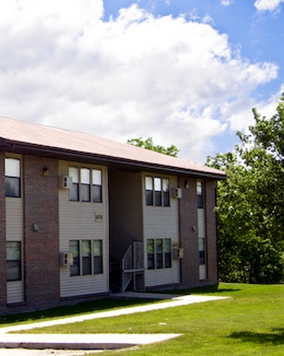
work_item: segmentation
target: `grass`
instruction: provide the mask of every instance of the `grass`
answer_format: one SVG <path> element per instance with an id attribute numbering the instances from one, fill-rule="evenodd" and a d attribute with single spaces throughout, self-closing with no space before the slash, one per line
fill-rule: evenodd
<path id="1" fill-rule="evenodd" d="M 144 300 L 138 299 L 130 300 L 126 300 L 115 298 L 106 298 L 103 299 L 77 304 L 70 306 L 63 306 L 45 310 L 41 310 L 33 312 L 17 314 L 9 315 L 0 315 L 0 328 L 9 326 L 32 323 L 34 322 L 51 320 L 61 318 L 59 319 L 75 316 L 102 311 L 112 310 L 117 309 L 134 306 L 147 304 L 148 303 L 153 303 L 153 300 Z"/>
<path id="2" fill-rule="evenodd" d="M 164 342 L 135 348 L 123 351 L 105 351 L 103 355 L 115 355 L 154 356 L 165 355 L 218 356 L 222 355 L 239 356 L 279 356 L 284 354 L 284 285 L 256 285 L 220 284 L 218 290 L 207 289 L 192 291 L 190 292 L 212 295 L 229 296 L 231 299 L 203 303 L 167 309 L 103 319 L 99 319 L 78 323 L 61 325 L 54 327 L 33 330 L 30 332 L 59 333 L 182 333 L 181 337 Z"/>

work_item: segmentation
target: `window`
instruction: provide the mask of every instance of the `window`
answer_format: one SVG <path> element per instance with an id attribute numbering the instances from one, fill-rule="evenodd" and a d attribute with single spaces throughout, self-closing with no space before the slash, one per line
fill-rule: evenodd
<path id="1" fill-rule="evenodd" d="M 147 253 L 148 269 L 155 269 L 155 255 L 154 240 L 152 239 L 148 239 L 147 242 Z"/>
<path id="2" fill-rule="evenodd" d="M 86 202 L 90 202 L 90 170 L 86 168 L 81 168 L 80 172 L 81 174 L 81 201 Z"/>
<path id="3" fill-rule="evenodd" d="M 82 241 L 82 271 L 83 275 L 91 274 L 91 242 L 90 240 Z"/>
<path id="4" fill-rule="evenodd" d="M 204 200 L 203 187 L 203 183 L 200 181 L 198 181 L 197 184 L 197 199 L 198 209 L 203 209 L 204 205 Z"/>
<path id="5" fill-rule="evenodd" d="M 94 274 L 100 274 L 103 272 L 102 259 L 102 241 L 100 240 L 94 240 L 93 243 L 93 256 L 94 270 Z"/>
<path id="6" fill-rule="evenodd" d="M 145 178 L 146 194 L 146 205 L 151 206 L 153 205 L 153 178 L 151 177 L 147 177 Z"/>
<path id="7" fill-rule="evenodd" d="M 169 239 L 164 239 L 164 252 L 165 264 L 165 268 L 170 268 L 172 267 L 171 250 L 171 240 Z"/>
<path id="8" fill-rule="evenodd" d="M 73 167 L 69 167 L 69 175 L 72 179 L 72 187 L 69 192 L 69 199 L 72 201 L 79 201 L 79 172 L 78 168 Z"/>
<path id="9" fill-rule="evenodd" d="M 170 194 L 169 179 L 163 179 L 159 177 L 145 177 L 146 200 L 146 205 L 149 206 L 160 206 L 169 207 L 170 205 Z"/>
<path id="10" fill-rule="evenodd" d="M 159 269 L 163 268 L 163 240 L 161 239 L 156 239 L 156 268 Z"/>
<path id="11" fill-rule="evenodd" d="M 5 176 L 6 196 L 9 197 L 20 197 L 21 193 L 20 188 L 20 160 L 18 159 L 10 158 L 6 158 L 5 161 Z"/>
<path id="12" fill-rule="evenodd" d="M 147 260 L 148 264 L 147 267 L 149 270 L 152 269 L 156 269 L 171 268 L 172 266 L 171 240 L 172 239 L 148 239 L 147 242 Z"/>
<path id="13" fill-rule="evenodd" d="M 69 175 L 72 179 L 73 182 L 72 187 L 69 192 L 69 197 L 70 201 L 75 201 L 90 202 L 92 196 L 92 201 L 96 203 L 102 203 L 102 174 L 101 170 L 95 169 L 83 168 L 73 167 L 69 167 Z"/>
<path id="14" fill-rule="evenodd" d="M 154 186 L 155 196 L 154 194 L 155 200 L 155 206 L 161 206 L 162 204 L 162 187 L 161 178 L 154 178 Z"/>
<path id="15" fill-rule="evenodd" d="M 70 274 L 71 276 L 75 276 L 80 275 L 80 256 L 79 245 L 79 241 L 70 241 L 70 248 L 69 246 L 70 251 L 73 255 L 73 265 L 70 266 Z"/>
<path id="16" fill-rule="evenodd" d="M 22 279 L 21 272 L 21 242 L 7 242 L 6 245 L 6 252 L 7 272 L 7 281 L 18 281 Z"/>
<path id="17" fill-rule="evenodd" d="M 201 238 L 197 239 L 199 240 L 199 263 L 200 265 L 204 265 L 206 264 L 205 255 L 205 238 Z"/>
<path id="18" fill-rule="evenodd" d="M 93 169 L 92 172 L 92 182 L 93 198 L 93 202 L 100 203 L 102 202 L 102 175 L 101 170 L 95 169 Z"/>
<path id="19" fill-rule="evenodd" d="M 170 207 L 170 194 L 169 183 L 169 179 L 163 179 L 163 205 L 168 207 L 169 205 Z"/>
<path id="20" fill-rule="evenodd" d="M 70 248 L 70 252 L 73 253 L 73 265 L 70 266 L 70 276 L 77 276 L 84 275 L 99 274 L 103 273 L 103 263 L 102 244 L 102 240 L 71 240 L 69 244 Z"/>

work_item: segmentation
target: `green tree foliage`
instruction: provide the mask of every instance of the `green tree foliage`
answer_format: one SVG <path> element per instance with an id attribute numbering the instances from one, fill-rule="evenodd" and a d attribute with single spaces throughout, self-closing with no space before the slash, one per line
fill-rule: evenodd
<path id="1" fill-rule="evenodd" d="M 179 152 L 178 148 L 174 145 L 170 145 L 172 146 L 166 148 L 162 146 L 158 145 L 154 145 L 153 141 L 154 140 L 150 137 L 144 140 L 143 139 L 142 137 L 138 137 L 140 138 L 131 139 L 127 141 L 127 143 L 135 146 L 143 148 L 160 153 L 175 157 L 177 157 L 177 156 Z"/>
<path id="2" fill-rule="evenodd" d="M 255 125 L 249 127 L 249 135 L 238 133 L 241 143 L 235 147 L 235 153 L 218 154 L 214 157 L 208 157 L 207 165 L 224 170 L 227 174 L 227 179 L 219 183 L 218 192 L 218 198 L 219 250 L 219 263 L 220 277 L 223 281 L 257 283 L 271 283 L 283 281 L 284 220 L 284 96 L 282 95 L 274 116 L 270 119 L 260 116 L 256 109 L 253 109 Z"/>

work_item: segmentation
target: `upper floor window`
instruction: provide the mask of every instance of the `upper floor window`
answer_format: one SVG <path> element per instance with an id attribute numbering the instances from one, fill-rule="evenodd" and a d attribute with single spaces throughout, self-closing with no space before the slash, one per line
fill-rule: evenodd
<path id="1" fill-rule="evenodd" d="M 69 175 L 72 179 L 72 187 L 69 191 L 69 196 L 70 200 L 75 201 L 79 201 L 79 169 L 75 167 L 69 167 Z"/>
<path id="2" fill-rule="evenodd" d="M 81 174 L 81 201 L 88 202 L 90 201 L 90 169 L 85 168 L 81 168 L 80 172 Z"/>
<path id="3" fill-rule="evenodd" d="M 145 179 L 146 201 L 146 205 L 151 206 L 163 206 L 167 207 L 170 206 L 170 198 L 169 179 L 157 177 L 152 177 L 146 176 Z"/>
<path id="4" fill-rule="evenodd" d="M 204 207 L 204 197 L 203 186 L 203 182 L 199 181 L 197 181 L 197 201 L 198 209 L 203 209 Z"/>
<path id="5" fill-rule="evenodd" d="M 93 198 L 93 202 L 102 202 L 102 174 L 101 170 L 96 169 L 92 169 L 92 184 Z"/>
<path id="6" fill-rule="evenodd" d="M 6 196 L 9 197 L 19 197 L 21 196 L 20 181 L 20 161 L 19 159 L 11 158 L 5 158 L 5 176 Z"/>
<path id="7" fill-rule="evenodd" d="M 73 181 L 72 187 L 69 192 L 69 198 L 71 201 L 75 201 L 90 202 L 91 200 L 96 203 L 102 203 L 102 174 L 101 170 L 97 169 L 82 168 L 76 167 L 69 167 L 69 176 L 72 177 L 72 183 Z"/>

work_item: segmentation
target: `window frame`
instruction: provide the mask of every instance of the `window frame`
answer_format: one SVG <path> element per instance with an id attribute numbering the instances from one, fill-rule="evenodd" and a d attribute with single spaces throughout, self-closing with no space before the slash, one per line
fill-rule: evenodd
<path id="1" fill-rule="evenodd" d="M 166 238 L 163 240 L 164 254 L 164 268 L 172 268 L 172 251 L 171 240 L 170 238 Z"/>
<path id="2" fill-rule="evenodd" d="M 69 250 L 73 255 L 74 264 L 70 266 L 70 277 L 79 276 L 89 276 L 103 274 L 103 239 L 85 239 L 79 240 L 69 240 Z M 95 246 L 98 242 L 99 246 L 99 255 L 96 255 L 95 252 L 96 251 Z M 74 256 L 74 249 L 70 246 L 76 242 L 77 247 Z M 76 273 L 72 273 L 75 269 Z M 74 268 L 74 265 L 78 267 Z M 99 263 L 97 262 L 99 258 Z M 96 267 L 99 266 L 99 268 Z"/>
<path id="3" fill-rule="evenodd" d="M 93 273 L 94 275 L 99 274 L 103 274 L 103 240 L 93 240 L 92 249 L 93 256 L 92 254 L 93 262 Z M 95 252 L 95 244 L 98 243 L 99 245 L 99 254 L 96 255 Z M 97 269 L 96 267 L 98 266 L 99 268 Z M 98 262 L 100 263 L 97 263 Z"/>
<path id="4" fill-rule="evenodd" d="M 148 270 L 152 270 L 156 269 L 155 260 L 155 243 L 154 239 L 147 239 L 147 268 Z"/>
<path id="5" fill-rule="evenodd" d="M 89 168 L 81 167 L 80 170 L 80 186 L 81 198 L 81 202 L 90 202 L 91 200 L 91 183 L 90 170 Z"/>
<path id="6" fill-rule="evenodd" d="M 172 268 L 172 258 L 173 260 L 172 251 L 172 238 L 148 238 L 147 241 L 147 270 L 161 270 L 168 269 Z M 167 244 L 167 249 L 166 247 Z"/>
<path id="7" fill-rule="evenodd" d="M 6 241 L 6 280 L 7 282 L 11 282 L 22 281 L 22 242 L 20 241 Z M 17 246 L 17 250 L 12 252 L 19 256 L 19 258 L 15 258 L 13 259 L 9 258 L 10 251 L 8 251 L 8 246 L 13 244 Z M 14 272 L 11 273 L 11 269 L 15 270 L 16 269 L 17 270 L 16 274 L 17 276 L 13 278 L 7 276 L 12 275 L 16 273 Z"/>
<path id="8" fill-rule="evenodd" d="M 5 196 L 9 198 L 21 198 L 21 161 L 19 158 L 13 157 L 5 157 Z M 13 167 L 13 168 L 8 167 L 8 162 L 12 163 L 17 163 L 17 167 Z M 11 172 L 15 169 L 15 173 Z M 10 185 L 10 188 L 7 187 Z"/>
<path id="9" fill-rule="evenodd" d="M 165 207 L 170 207 L 170 201 L 171 203 L 170 194 L 170 178 L 155 176 L 145 175 L 144 179 L 145 185 L 145 200 L 146 206 Z"/>
<path id="10" fill-rule="evenodd" d="M 83 240 L 81 241 L 82 257 L 82 275 L 91 275 L 92 273 L 92 267 L 91 248 L 91 240 Z"/>
<path id="11" fill-rule="evenodd" d="M 102 195 L 102 170 L 100 169 L 93 168 L 92 171 L 92 199 L 93 203 L 101 203 L 103 202 Z M 95 172 L 99 173 L 99 182 L 97 181 L 95 176 L 94 175 Z M 95 198 L 95 192 L 98 191 L 99 191 L 99 198 Z"/>
<path id="12" fill-rule="evenodd" d="M 80 241 L 78 240 L 70 240 L 69 243 L 69 250 L 73 255 L 73 263 L 74 264 L 70 265 L 70 275 L 71 277 L 76 276 L 80 276 L 81 274 L 81 270 L 80 265 L 81 267 L 80 260 L 81 260 L 80 253 Z M 71 243 L 76 243 L 76 250 L 71 247 Z"/>
<path id="13" fill-rule="evenodd" d="M 197 201 L 197 208 L 200 209 L 204 209 L 204 185 L 203 181 L 197 181 L 196 184 Z"/>
<path id="14" fill-rule="evenodd" d="M 154 204 L 153 182 L 153 177 L 146 176 L 145 179 L 145 186 L 146 198 L 145 196 L 146 201 L 146 205 L 149 206 L 153 206 Z"/>
<path id="15" fill-rule="evenodd" d="M 199 265 L 206 265 L 206 241 L 205 237 L 200 237 L 198 238 L 199 254 Z"/>
<path id="16" fill-rule="evenodd" d="M 79 202 L 86 203 L 103 203 L 103 195 L 102 182 L 103 174 L 102 169 L 98 168 L 91 167 L 70 165 L 68 168 L 68 174 L 72 179 L 72 187 L 69 191 L 69 201 Z M 94 174 L 97 172 L 97 175 Z"/>

